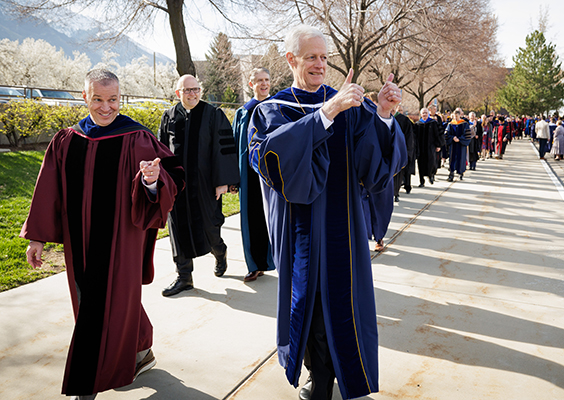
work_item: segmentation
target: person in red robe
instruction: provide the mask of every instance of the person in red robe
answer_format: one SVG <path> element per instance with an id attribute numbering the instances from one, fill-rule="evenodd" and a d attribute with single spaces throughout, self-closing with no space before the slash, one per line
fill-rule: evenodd
<path id="1" fill-rule="evenodd" d="M 172 208 L 177 194 L 183 188 L 182 169 L 171 152 L 146 128 L 128 117 L 119 114 L 120 92 L 118 77 L 106 70 L 97 69 L 87 73 L 83 95 L 90 114 L 75 126 L 57 132 L 47 149 L 37 181 L 28 217 L 19 236 L 31 240 L 26 253 L 28 262 L 35 268 L 42 265 L 41 257 L 45 242 L 64 243 L 65 262 L 74 315 L 76 322 L 66 364 L 62 393 L 81 400 L 94 399 L 97 393 L 130 384 L 141 373 L 153 367 L 156 362 L 152 350 L 152 326 L 141 304 L 141 286 L 153 280 L 153 253 L 158 229 L 165 226 L 168 213 Z"/>

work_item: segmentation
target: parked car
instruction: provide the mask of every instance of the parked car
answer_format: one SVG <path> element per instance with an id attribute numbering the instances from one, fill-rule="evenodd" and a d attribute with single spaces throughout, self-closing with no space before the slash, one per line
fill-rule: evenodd
<path id="1" fill-rule="evenodd" d="M 0 103 L 7 103 L 15 97 L 16 98 L 23 98 L 24 94 L 22 90 L 14 88 L 8 87 L 0 87 Z"/>
<path id="2" fill-rule="evenodd" d="M 26 97 L 29 98 L 39 99 L 46 104 L 51 105 L 63 105 L 78 106 L 85 105 L 84 99 L 77 99 L 70 93 L 66 91 L 53 90 L 49 89 L 25 89 Z"/>

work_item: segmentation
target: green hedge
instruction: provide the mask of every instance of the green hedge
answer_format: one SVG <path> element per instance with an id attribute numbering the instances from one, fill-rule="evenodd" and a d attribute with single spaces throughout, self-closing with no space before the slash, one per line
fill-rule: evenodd
<path id="1" fill-rule="evenodd" d="M 33 100 L 22 100 L 0 105 L 0 134 L 5 135 L 11 147 L 20 147 L 25 144 L 47 143 L 58 130 L 72 126 L 88 115 L 87 106 L 52 106 Z M 148 128 L 156 135 L 159 127 L 162 114 L 167 108 L 171 107 L 173 103 L 168 106 L 158 103 L 147 103 L 142 107 L 136 107 L 128 105 L 123 105 L 120 110 L 121 114 L 126 115 Z M 231 123 L 235 114 L 235 109 L 221 107 Z"/>

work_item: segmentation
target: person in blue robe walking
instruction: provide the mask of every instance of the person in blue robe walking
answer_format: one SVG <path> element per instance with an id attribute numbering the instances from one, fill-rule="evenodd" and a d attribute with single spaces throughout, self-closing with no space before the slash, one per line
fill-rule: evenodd
<path id="1" fill-rule="evenodd" d="M 453 181 L 455 172 L 459 174 L 461 180 L 466 169 L 467 159 L 467 149 L 471 139 L 471 133 L 469 124 L 460 117 L 462 117 L 461 112 L 457 109 L 453 114 L 454 118 L 448 125 L 445 132 L 445 138 L 447 147 L 449 150 L 449 176 L 447 181 L 451 182 Z"/>
<path id="2" fill-rule="evenodd" d="M 297 387 L 304 357 L 311 379 L 299 393 L 301 399 L 331 399 L 335 377 L 344 400 L 378 392 L 378 346 L 377 323 L 371 263 L 360 193 L 361 184 L 372 193 L 382 192 L 392 185 L 393 177 L 407 162 L 407 152 L 403 134 L 391 113 L 401 100 L 401 93 L 390 76 L 378 95 L 378 107 L 364 97 L 364 88 L 352 82 L 352 68 L 339 92 L 324 84 L 328 56 L 325 38 L 319 30 L 302 24 L 288 32 L 285 43 L 287 61 L 293 73 L 294 81 L 292 85 L 256 107 L 249 126 L 249 156 L 251 164 L 260 177 L 267 210 L 267 221 L 274 260 L 279 276 L 277 323 L 278 358 L 290 383 Z"/>
<path id="3" fill-rule="evenodd" d="M 239 194 L 242 241 L 248 272 L 244 278 L 245 282 L 253 281 L 264 274 L 264 271 L 274 270 L 274 264 L 272 258 L 264 212 L 259 177 L 249 164 L 248 151 L 248 138 L 247 133 L 249 121 L 253 111 L 258 104 L 269 97 L 270 85 L 270 74 L 267 68 L 256 68 L 251 71 L 249 85 L 253 89 L 254 97 L 242 107 L 237 110 L 232 126 L 238 153 L 238 159 L 240 174 L 240 181 Z"/>

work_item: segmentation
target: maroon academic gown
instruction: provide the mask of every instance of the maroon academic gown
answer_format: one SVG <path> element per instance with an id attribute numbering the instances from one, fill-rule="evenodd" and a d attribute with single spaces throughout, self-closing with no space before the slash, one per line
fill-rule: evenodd
<path id="1" fill-rule="evenodd" d="M 66 268 L 76 323 L 68 355 L 62 393 L 69 395 L 87 395 L 130 384 L 133 380 L 136 362 L 136 353 L 152 346 L 152 326 L 141 304 L 141 285 L 151 282 L 154 274 L 153 253 L 158 228 L 163 228 L 178 191 L 182 189 L 182 179 L 178 180 L 177 175 L 181 168 L 169 165 L 172 153 L 145 128 L 126 117 L 120 115 L 117 119 L 133 122 L 107 136 L 94 139 L 83 134 L 78 126 L 60 131 L 54 136 L 46 152 L 36 185 L 28 218 L 23 226 L 20 236 L 27 239 L 64 244 Z M 141 181 L 142 175 L 139 170 L 140 160 L 150 161 L 158 157 L 162 160 L 156 195 L 150 195 Z"/>

